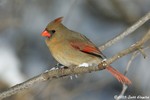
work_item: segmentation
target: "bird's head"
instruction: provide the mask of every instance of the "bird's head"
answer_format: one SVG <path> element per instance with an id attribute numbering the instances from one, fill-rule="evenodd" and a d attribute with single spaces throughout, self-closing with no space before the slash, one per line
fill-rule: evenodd
<path id="1" fill-rule="evenodd" d="M 61 23 L 63 18 L 64 17 L 61 17 L 57 18 L 48 24 L 45 29 L 41 34 L 41 35 L 45 37 L 50 38 L 58 31 L 59 31 L 62 25 Z"/>

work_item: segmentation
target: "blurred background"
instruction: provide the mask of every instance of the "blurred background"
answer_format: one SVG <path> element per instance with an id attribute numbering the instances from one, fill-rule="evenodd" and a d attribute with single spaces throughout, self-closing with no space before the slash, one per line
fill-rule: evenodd
<path id="1" fill-rule="evenodd" d="M 63 24 L 69 28 L 85 35 L 90 38 L 98 47 L 122 32 L 130 26 L 140 18 L 150 11 L 150 0 L 0 0 L 0 90 L 1 92 L 10 87 L 33 77 L 55 66 L 57 62 L 52 57 L 45 43 L 44 38 L 40 36 L 41 33 L 49 22 L 58 17 L 64 16 Z M 36 84 L 31 88 L 5 99 L 6 100 L 73 100 L 113 100 L 115 95 L 119 95 L 122 89 L 122 85 L 111 75 L 105 70 L 102 71 L 79 75 L 78 78 L 74 78 L 70 81 L 70 77 Z M 146 48 L 145 52 L 148 56 L 145 60 L 140 53 L 137 57 L 132 63 L 130 68 L 126 76 L 132 81 L 132 85 L 126 91 L 125 95 L 138 96 L 138 95 L 145 96 L 150 96 L 150 84 L 149 86 L 150 78 L 149 68 L 150 60 L 150 50 Z M 131 35 L 122 40 L 103 51 L 103 52 L 107 57 L 111 57 L 118 52 L 126 48 L 134 43 L 138 40 L 146 33 L 149 28 L 149 21 L 141 27 Z M 124 72 L 128 62 L 131 58 L 131 54 L 116 61 L 112 65 L 122 73 Z"/>

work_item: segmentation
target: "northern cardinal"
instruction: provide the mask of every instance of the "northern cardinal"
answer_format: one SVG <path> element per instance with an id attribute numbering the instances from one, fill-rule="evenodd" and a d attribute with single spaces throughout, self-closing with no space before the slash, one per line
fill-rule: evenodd
<path id="1" fill-rule="evenodd" d="M 70 67 L 79 66 L 83 64 L 95 64 L 97 65 L 101 63 L 105 58 L 105 57 L 102 53 L 88 38 L 81 34 L 73 31 L 64 26 L 61 22 L 62 22 L 63 17 L 59 17 L 48 24 L 44 31 L 43 31 L 41 35 L 45 37 L 46 37 L 46 39 L 45 41 L 53 57 L 61 64 L 68 67 L 68 68 Z M 110 72 L 113 76 L 117 78 L 119 82 L 127 84 L 131 84 L 131 81 L 126 77 L 111 66 L 107 66 L 106 68 L 108 72 Z"/>

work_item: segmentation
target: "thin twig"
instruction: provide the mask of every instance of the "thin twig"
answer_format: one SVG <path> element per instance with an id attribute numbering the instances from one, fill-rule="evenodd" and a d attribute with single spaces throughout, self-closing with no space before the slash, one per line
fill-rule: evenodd
<path id="1" fill-rule="evenodd" d="M 122 57 L 137 50 L 147 41 L 150 39 L 150 29 L 147 34 L 145 34 L 141 40 L 132 45 L 128 48 L 124 50 L 110 58 L 107 62 L 109 64 L 113 62 L 114 61 L 115 61 L 121 57 Z"/>
<path id="2" fill-rule="evenodd" d="M 106 43 L 98 48 L 102 51 L 107 48 L 111 46 L 120 40 L 121 40 L 125 37 L 132 33 L 138 28 L 150 19 L 150 12 L 148 13 L 144 16 L 138 21 L 130 27 L 125 31 L 119 35 L 114 38 L 110 40 Z"/>
<path id="3" fill-rule="evenodd" d="M 137 51 L 133 53 L 131 58 L 128 63 L 124 73 L 124 75 L 126 75 L 131 65 L 131 64 L 137 55 L 138 53 L 138 51 Z M 122 99 L 123 96 L 128 87 L 126 84 L 122 84 L 122 90 L 120 94 L 118 95 L 120 96 L 117 96 L 116 100 L 118 100 Z"/>
<path id="4" fill-rule="evenodd" d="M 137 56 L 137 55 L 141 53 L 142 52 L 135 51 L 137 52 L 134 52 L 131 58 L 128 63 L 124 73 L 124 75 L 126 75 L 128 71 L 131 66 L 131 64 L 133 61 Z M 128 87 L 126 84 L 123 84 L 121 93 L 117 96 L 116 100 L 118 100 L 122 99 L 122 98 L 126 91 Z M 143 49 L 144 50 L 145 50 L 149 48 L 150 48 L 149 46 Z M 144 52 L 144 54 L 145 54 L 145 53 Z M 145 56 L 144 57 L 145 59 Z"/>
<path id="5" fill-rule="evenodd" d="M 124 72 L 124 75 L 126 75 L 131 65 L 131 64 L 137 55 L 138 53 L 138 51 L 137 51 L 133 53 L 131 59 L 130 59 Z"/>

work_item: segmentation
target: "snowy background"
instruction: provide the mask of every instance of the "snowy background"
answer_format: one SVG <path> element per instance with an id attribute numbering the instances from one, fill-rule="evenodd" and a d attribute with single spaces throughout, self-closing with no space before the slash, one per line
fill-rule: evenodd
<path id="1" fill-rule="evenodd" d="M 140 18 L 150 11 L 150 0 L 0 0 L 0 91 L 31 78 L 55 66 L 56 62 L 50 53 L 45 43 L 44 38 L 40 36 L 41 33 L 49 22 L 58 17 L 64 16 L 63 24 L 69 28 L 85 35 L 89 38 L 98 46 L 102 45 L 107 41 L 118 35 L 135 22 Z M 121 92 L 122 86 L 114 77 L 110 75 L 107 71 L 103 70 L 104 71 L 97 72 L 81 75 L 76 79 L 70 80 L 70 78 L 59 79 L 57 80 L 45 82 L 33 86 L 30 90 L 28 89 L 16 95 L 10 97 L 5 100 L 74 100 L 112 100 L 116 94 L 117 95 Z M 150 72 L 149 74 L 150 66 L 150 50 L 148 49 L 146 50 L 147 58 L 143 59 L 142 55 L 138 55 L 131 65 L 127 77 L 132 81 L 132 85 L 127 89 L 126 96 L 130 95 L 137 96 L 139 95 L 144 96 L 150 96 Z M 102 52 L 108 57 L 110 57 L 134 43 L 142 37 L 149 28 L 149 21 L 141 27 L 131 35 L 120 41 Z M 116 68 L 122 73 L 123 73 L 128 62 L 132 55 L 128 55 L 111 64 Z"/>

